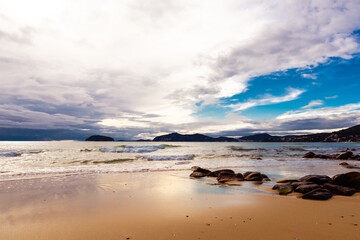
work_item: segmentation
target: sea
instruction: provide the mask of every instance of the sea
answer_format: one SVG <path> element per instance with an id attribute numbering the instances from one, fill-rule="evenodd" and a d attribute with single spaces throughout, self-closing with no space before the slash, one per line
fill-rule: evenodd
<path id="1" fill-rule="evenodd" d="M 301 156 L 310 151 L 321 154 L 337 154 L 349 150 L 356 154 L 360 154 L 360 143 L 271 143 L 249 142 L 94 142 L 72 141 L 43 141 L 11 142 L 1 141 L 0 146 L 0 181 L 29 178 L 34 178 L 63 175 L 121 173 L 161 171 L 189 171 L 193 165 L 211 169 L 228 168 L 236 169 L 241 172 L 252 171 L 261 171 L 273 179 L 288 177 L 299 177 L 309 174 L 325 174 L 330 176 L 354 170 L 344 168 L 338 164 L 342 160 L 306 159 Z M 348 163 L 359 166 L 360 161 L 347 161 Z"/>

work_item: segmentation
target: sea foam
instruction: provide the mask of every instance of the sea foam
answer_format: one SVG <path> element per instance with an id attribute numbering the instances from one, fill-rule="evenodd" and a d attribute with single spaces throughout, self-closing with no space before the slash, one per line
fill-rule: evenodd
<path id="1" fill-rule="evenodd" d="M 100 151 L 103 152 L 107 152 L 126 153 L 137 153 L 152 152 L 156 151 L 160 149 L 162 149 L 166 148 L 162 145 L 151 145 L 147 146 L 131 145 L 126 145 L 120 148 L 101 148 Z"/>

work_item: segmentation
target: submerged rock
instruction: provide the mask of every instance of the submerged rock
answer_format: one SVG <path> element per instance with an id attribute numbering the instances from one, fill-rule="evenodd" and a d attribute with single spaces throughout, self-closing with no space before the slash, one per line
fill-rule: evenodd
<path id="1" fill-rule="evenodd" d="M 352 196 L 356 191 L 355 189 L 342 186 L 332 184 L 328 183 L 325 183 L 323 187 L 333 193 L 333 194 L 340 195 L 348 196 Z"/>
<path id="2" fill-rule="evenodd" d="M 353 156 L 353 152 L 349 151 L 344 153 L 343 153 L 336 156 L 336 159 L 344 160 L 349 159 Z"/>
<path id="3" fill-rule="evenodd" d="M 302 196 L 303 199 L 322 200 L 327 200 L 331 198 L 332 198 L 333 194 L 330 192 L 326 190 L 321 188 L 317 188 L 307 193 Z"/>
<path id="4" fill-rule="evenodd" d="M 293 192 L 294 187 L 288 184 L 284 185 L 280 184 L 277 184 L 272 187 L 273 190 L 278 190 L 278 193 L 281 195 L 286 195 L 292 192 Z"/>
<path id="5" fill-rule="evenodd" d="M 302 157 L 305 158 L 313 158 L 317 155 L 313 152 L 308 152 Z"/>

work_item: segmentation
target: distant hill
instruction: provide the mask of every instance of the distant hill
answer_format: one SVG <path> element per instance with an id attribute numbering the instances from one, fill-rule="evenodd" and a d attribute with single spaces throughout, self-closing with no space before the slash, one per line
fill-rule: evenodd
<path id="1" fill-rule="evenodd" d="M 205 135 L 199 134 L 193 134 L 185 135 L 177 133 L 172 133 L 170 134 L 158 136 L 153 139 L 153 141 L 164 141 L 183 142 L 238 142 L 238 140 L 234 138 L 223 137 L 213 138 Z"/>
<path id="2" fill-rule="evenodd" d="M 251 136 L 243 137 L 238 140 L 243 141 L 249 141 L 272 142 L 360 142 L 360 124 L 352 127 L 338 131 L 330 133 L 322 133 L 305 135 L 291 136 L 272 136 L 268 134 L 257 134 Z M 268 135 L 267 139 L 266 135 Z"/>
<path id="3" fill-rule="evenodd" d="M 89 137 L 84 141 L 113 141 L 115 140 L 111 137 L 99 135 L 93 135 Z"/>
<path id="4" fill-rule="evenodd" d="M 265 133 L 261 133 L 263 134 L 256 134 L 248 136 L 246 136 L 238 138 L 240 142 L 241 141 L 249 141 L 258 142 L 263 141 L 270 138 L 277 138 L 273 136 L 270 136 L 272 135 Z"/>

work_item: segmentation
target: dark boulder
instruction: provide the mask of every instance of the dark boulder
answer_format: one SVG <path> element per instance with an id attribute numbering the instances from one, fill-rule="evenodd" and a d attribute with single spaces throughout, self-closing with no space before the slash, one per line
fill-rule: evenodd
<path id="1" fill-rule="evenodd" d="M 199 178 L 207 176 L 207 174 L 202 172 L 198 172 L 194 171 L 194 172 L 190 174 L 190 177 L 195 178 Z"/>
<path id="2" fill-rule="evenodd" d="M 291 182 L 290 185 L 291 185 L 295 188 L 296 188 L 301 185 L 310 185 L 315 183 L 309 182 Z"/>
<path id="3" fill-rule="evenodd" d="M 353 152 L 349 151 L 344 153 L 343 153 L 336 156 L 336 159 L 344 160 L 349 159 L 353 156 Z"/>
<path id="4" fill-rule="evenodd" d="M 239 180 L 238 175 L 233 173 L 227 172 L 223 172 L 218 175 L 217 180 L 219 183 L 223 183 L 231 181 L 241 181 L 243 180 Z"/>
<path id="5" fill-rule="evenodd" d="M 352 196 L 356 191 L 355 189 L 342 186 L 332 184 L 328 183 L 325 183 L 323 187 L 333 193 L 333 194 L 340 195 L 348 196 Z"/>
<path id="6" fill-rule="evenodd" d="M 234 171 L 230 169 L 223 169 L 219 170 L 213 171 L 208 174 L 209 177 L 218 177 L 220 173 L 225 172 L 229 173 L 233 173 L 234 175 Z"/>
<path id="7" fill-rule="evenodd" d="M 297 188 L 296 186 L 295 192 L 306 193 L 307 193 L 315 189 L 320 188 L 321 188 L 321 186 L 317 184 L 305 184 L 301 185 L 300 184 Z"/>
<path id="8" fill-rule="evenodd" d="M 312 152 L 308 152 L 302 157 L 305 158 L 313 158 L 317 155 L 316 154 Z"/>
<path id="9" fill-rule="evenodd" d="M 332 198 L 333 194 L 325 189 L 317 188 L 307 193 L 302 196 L 303 199 L 322 200 L 327 200 L 331 198 Z"/>
<path id="10" fill-rule="evenodd" d="M 262 181 L 263 179 L 262 174 L 259 172 L 253 172 L 244 177 L 245 181 Z"/>
<path id="11" fill-rule="evenodd" d="M 196 166 L 193 166 L 191 169 L 195 172 L 201 172 L 207 174 L 211 173 L 211 171 L 207 169 Z"/>
<path id="12" fill-rule="evenodd" d="M 84 141 L 113 141 L 115 140 L 111 137 L 99 135 L 93 135 L 89 137 Z"/>
<path id="13" fill-rule="evenodd" d="M 249 171 L 247 173 L 246 171 L 243 175 L 245 179 L 249 174 L 254 173 L 250 171 Z"/>
<path id="14" fill-rule="evenodd" d="M 236 174 L 237 181 L 244 181 L 244 177 L 243 174 L 239 173 Z"/>
<path id="15" fill-rule="evenodd" d="M 331 182 L 331 184 L 342 186 L 346 187 L 353 188 L 357 191 L 360 191 L 360 172 L 348 172 L 350 173 L 341 174 L 334 176 Z"/>
<path id="16" fill-rule="evenodd" d="M 299 179 L 300 182 L 311 182 L 322 185 L 322 184 L 327 183 L 329 183 L 331 180 L 331 178 L 325 175 L 307 175 Z"/>
<path id="17" fill-rule="evenodd" d="M 190 177 L 197 178 L 199 178 L 207 176 L 211 171 L 207 169 L 202 168 L 197 166 L 193 166 L 191 169 L 193 170 L 193 173 L 190 174 Z"/>
<path id="18" fill-rule="evenodd" d="M 275 182 L 277 183 L 287 183 L 298 182 L 298 179 L 288 179 L 284 178 L 286 179 L 280 179 Z"/>
<path id="19" fill-rule="evenodd" d="M 271 181 L 271 179 L 265 174 L 261 174 L 263 182 L 264 181 Z"/>
<path id="20" fill-rule="evenodd" d="M 342 162 L 340 163 L 339 164 L 339 165 L 343 166 L 347 166 L 350 165 L 346 162 Z"/>

